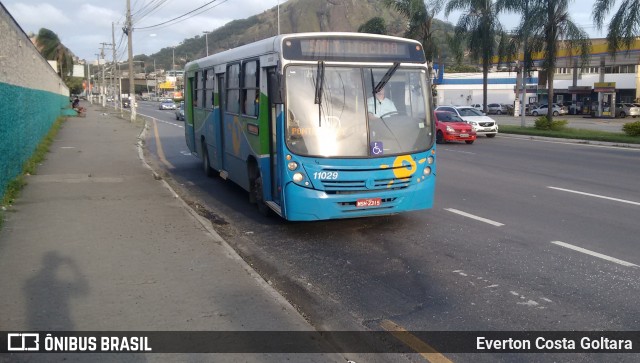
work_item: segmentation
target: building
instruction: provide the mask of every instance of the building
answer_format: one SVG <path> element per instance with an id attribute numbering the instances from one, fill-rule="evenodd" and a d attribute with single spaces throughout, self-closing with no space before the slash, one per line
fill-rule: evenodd
<path id="1" fill-rule="evenodd" d="M 606 39 L 592 39 L 592 46 L 588 63 L 583 68 L 578 68 L 578 58 L 565 49 L 561 49 L 558 56 L 556 72 L 554 76 L 554 102 L 574 105 L 578 112 L 591 112 L 594 108 L 599 116 L 607 116 L 615 114 L 615 109 L 607 109 L 616 103 L 640 101 L 640 40 L 636 40 L 629 50 L 619 50 L 613 58 L 607 51 Z M 436 87 L 438 92 L 436 102 L 440 104 L 468 105 L 482 102 L 482 73 L 461 73 L 447 74 L 445 68 Z M 513 71 L 497 71 L 497 58 L 493 58 L 494 66 L 488 77 L 487 103 L 514 103 L 516 96 L 517 73 Z M 548 102 L 548 89 L 544 75 L 534 71 L 527 80 L 525 104 Z M 535 52 L 532 56 L 535 66 L 539 66 L 543 55 Z"/>

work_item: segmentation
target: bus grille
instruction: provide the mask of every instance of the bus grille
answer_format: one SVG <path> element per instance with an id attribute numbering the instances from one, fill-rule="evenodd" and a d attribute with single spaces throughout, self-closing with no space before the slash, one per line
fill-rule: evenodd
<path id="1" fill-rule="evenodd" d="M 406 178 L 407 179 L 390 178 L 392 179 L 375 179 L 368 187 L 366 180 L 339 181 L 329 180 L 322 180 L 321 182 L 326 193 L 331 194 L 345 194 L 369 192 L 374 192 L 382 190 L 395 190 L 407 188 L 410 184 L 410 179 Z"/>

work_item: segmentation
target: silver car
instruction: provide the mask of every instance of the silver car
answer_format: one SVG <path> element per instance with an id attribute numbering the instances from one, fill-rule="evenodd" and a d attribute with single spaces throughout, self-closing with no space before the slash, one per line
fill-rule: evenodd
<path id="1" fill-rule="evenodd" d="M 181 102 L 179 107 L 175 110 L 176 120 L 180 120 L 184 121 L 185 120 L 184 109 L 184 102 Z"/>
<path id="2" fill-rule="evenodd" d="M 532 116 L 547 115 L 548 110 L 548 106 L 547 104 L 543 104 L 538 106 L 539 107 L 531 109 L 531 114 Z M 568 112 L 568 110 L 566 106 L 560 106 L 557 104 L 553 104 L 552 107 L 552 116 L 566 115 Z"/>
<path id="3" fill-rule="evenodd" d="M 162 102 L 161 103 L 159 107 L 160 110 L 167 110 L 167 109 L 171 110 L 175 110 L 176 108 L 176 107 L 175 103 L 171 100 L 166 100 Z"/>
<path id="4" fill-rule="evenodd" d="M 627 103 L 617 103 L 616 106 L 616 117 L 619 117 L 624 118 L 628 116 L 631 116 L 635 118 L 635 117 L 640 116 L 640 107 L 637 106 L 633 104 Z"/>

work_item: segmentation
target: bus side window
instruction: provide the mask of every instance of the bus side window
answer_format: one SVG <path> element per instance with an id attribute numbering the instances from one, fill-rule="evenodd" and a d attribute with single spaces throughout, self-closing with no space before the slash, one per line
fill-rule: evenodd
<path id="1" fill-rule="evenodd" d="M 198 96 L 199 92 L 202 87 L 201 72 L 196 72 L 195 75 L 195 81 L 193 95 L 193 106 L 198 107 L 200 107 L 199 97 Z"/>
<path id="2" fill-rule="evenodd" d="M 240 64 L 233 64 L 228 66 L 227 71 L 227 97 L 226 108 L 227 112 L 235 114 L 240 114 Z"/>
<path id="3" fill-rule="evenodd" d="M 243 87 L 243 114 L 250 116 L 257 116 L 259 107 L 259 86 L 258 61 L 250 61 L 243 64 L 243 78 L 244 82 Z"/>
<path id="4" fill-rule="evenodd" d="M 205 80 L 205 88 L 204 107 L 209 109 L 213 107 L 212 98 L 213 100 L 213 95 L 214 81 L 213 83 L 214 77 L 214 73 L 213 69 L 209 69 L 206 74 L 207 74 L 207 76 Z"/>

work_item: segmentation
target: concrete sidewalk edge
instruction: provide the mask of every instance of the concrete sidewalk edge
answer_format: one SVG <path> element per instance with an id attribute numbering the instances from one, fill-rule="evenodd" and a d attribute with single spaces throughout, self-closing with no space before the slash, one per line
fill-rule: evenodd
<path id="1" fill-rule="evenodd" d="M 599 141 L 579 139 L 571 139 L 550 137 L 530 135 L 517 134 L 503 133 L 498 133 L 498 137 L 510 138 L 519 139 L 534 140 L 548 142 L 565 143 L 596 146 L 605 147 L 612 147 L 632 149 L 640 149 L 640 144 L 636 144 L 622 143 Z"/>

